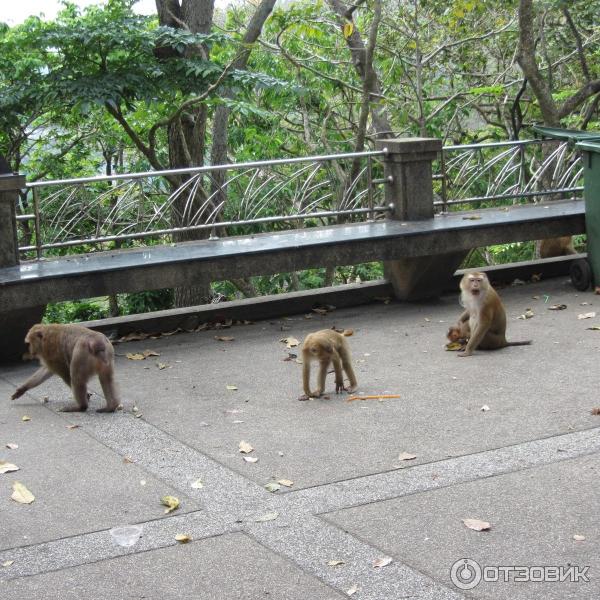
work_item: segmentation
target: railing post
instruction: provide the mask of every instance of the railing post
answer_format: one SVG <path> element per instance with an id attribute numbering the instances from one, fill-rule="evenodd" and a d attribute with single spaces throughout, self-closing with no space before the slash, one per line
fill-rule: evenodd
<path id="1" fill-rule="evenodd" d="M 391 205 L 390 219 L 405 221 L 426 220 L 434 219 L 432 164 L 442 149 L 441 139 L 429 138 L 403 138 L 377 141 L 377 149 L 387 149 L 384 161 L 384 173 L 388 180 L 385 191 L 386 204 Z M 384 262 L 385 273 L 393 287 L 396 297 L 401 300 L 416 300 L 438 296 L 446 285 L 464 258 L 465 252 L 450 252 L 430 256 L 420 256 Z"/>
<path id="2" fill-rule="evenodd" d="M 0 270 L 5 268 L 18 267 L 19 263 L 16 212 L 19 190 L 25 187 L 25 177 L 12 173 L 0 172 Z M 30 326 L 41 320 L 45 309 L 45 305 L 36 306 L 26 309 L 5 305 L 0 287 L 0 332 L 2 332 L 2 342 L 0 346 L 0 362 L 20 359 L 26 349 L 24 338 L 26 333 Z M 0 166 L 5 161 L 0 160 Z"/>
<path id="3" fill-rule="evenodd" d="M 18 244 L 17 237 L 16 206 L 18 199 L 18 194 L 19 190 L 25 187 L 25 178 L 19 175 L 10 173 L 2 173 L 0 176 L 0 268 L 14 266 L 19 264 Z"/>

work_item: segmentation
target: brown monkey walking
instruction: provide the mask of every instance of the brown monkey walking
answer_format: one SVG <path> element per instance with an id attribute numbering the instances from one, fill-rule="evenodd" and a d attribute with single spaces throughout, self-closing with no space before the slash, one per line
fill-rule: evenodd
<path id="1" fill-rule="evenodd" d="M 11 396 L 13 400 L 50 378 L 54 374 L 59 375 L 72 390 L 76 404 L 61 409 L 66 412 L 85 411 L 88 407 L 87 382 L 94 374 L 98 375 L 106 401 L 106 407 L 100 409 L 96 412 L 114 412 L 120 404 L 114 382 L 114 350 L 112 344 L 102 333 L 91 330 L 79 325 L 49 325 L 35 324 L 27 334 L 25 340 L 29 345 L 30 356 L 40 359 L 41 367 Z"/>
<path id="2" fill-rule="evenodd" d="M 545 258 L 570 255 L 577 253 L 573 245 L 572 236 L 561 236 L 563 237 L 545 239 L 540 241 L 539 246 L 539 254 L 540 258 Z"/>
<path id="3" fill-rule="evenodd" d="M 336 394 L 342 391 L 354 392 L 357 386 L 357 380 L 352 365 L 349 344 L 344 336 L 334 330 L 326 329 L 309 334 L 304 341 L 303 348 L 303 385 L 305 396 L 316 397 L 321 395 L 325 388 L 325 381 L 329 365 L 333 362 L 335 373 Z M 310 375 L 311 363 L 314 359 L 320 362 L 317 388 L 314 392 L 310 392 Z M 349 387 L 344 387 L 343 370 L 347 375 L 350 383 Z"/>
<path id="4" fill-rule="evenodd" d="M 464 275 L 460 282 L 461 296 L 461 302 L 465 309 L 461 315 L 455 328 L 451 328 L 448 333 L 449 339 L 452 330 L 457 331 L 461 337 L 469 338 L 465 351 L 458 354 L 459 357 L 471 356 L 477 348 L 488 350 L 503 348 L 508 346 L 527 345 L 531 344 L 531 340 L 519 342 L 508 342 L 505 335 L 506 331 L 506 313 L 500 298 L 490 283 L 485 273 L 475 272 Z"/>

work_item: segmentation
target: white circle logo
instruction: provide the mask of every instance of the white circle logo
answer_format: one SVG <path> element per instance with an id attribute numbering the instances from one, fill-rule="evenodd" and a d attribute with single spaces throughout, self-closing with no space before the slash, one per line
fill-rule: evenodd
<path id="1" fill-rule="evenodd" d="M 475 560 L 464 558 L 456 561 L 451 567 L 450 578 L 455 586 L 462 590 L 469 590 L 474 588 L 481 582 L 482 576 L 482 570 L 480 566 Z"/>

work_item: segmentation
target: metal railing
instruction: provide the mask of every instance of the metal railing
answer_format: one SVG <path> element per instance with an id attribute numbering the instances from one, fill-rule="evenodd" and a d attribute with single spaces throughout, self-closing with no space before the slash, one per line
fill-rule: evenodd
<path id="1" fill-rule="evenodd" d="M 35 182 L 27 185 L 27 195 L 20 205 L 20 253 L 40 258 L 47 252 L 76 247 L 89 251 L 128 246 L 136 239 L 139 243 L 176 242 L 196 236 L 214 238 L 220 233 L 234 235 L 258 233 L 270 226 L 272 230 L 378 218 L 389 211 L 382 198 L 383 168 L 379 159 L 386 154 L 384 150 L 366 152 L 304 157 L 170 170 Z"/>
<path id="2" fill-rule="evenodd" d="M 473 208 L 469 205 L 499 206 L 535 200 L 550 196 L 554 199 L 581 197 L 583 169 L 579 152 L 568 141 L 530 140 L 450 146 L 444 146 L 434 177 L 438 199 L 433 202 L 444 213 L 450 209 Z"/>
<path id="3" fill-rule="evenodd" d="M 392 208 L 383 201 L 383 185 L 390 183 L 384 175 L 382 162 L 388 151 L 384 149 L 376 151 L 314 156 L 200 167 L 29 183 L 18 210 L 19 249 L 25 258 L 41 258 L 47 253 L 64 253 L 66 249 L 78 247 L 87 252 L 145 244 L 170 243 L 202 237 L 215 240 L 219 235 L 240 235 L 361 220 L 373 220 L 387 215 Z M 541 199 L 576 198 L 582 194 L 582 169 L 580 154 L 568 142 L 527 140 L 444 147 L 434 166 L 434 208 L 442 212 L 537 201 Z"/>

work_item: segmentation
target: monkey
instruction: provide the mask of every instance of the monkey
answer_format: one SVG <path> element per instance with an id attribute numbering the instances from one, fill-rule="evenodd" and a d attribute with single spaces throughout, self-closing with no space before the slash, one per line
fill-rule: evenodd
<path id="1" fill-rule="evenodd" d="M 563 237 L 544 239 L 539 242 L 539 254 L 540 258 L 546 258 L 576 254 L 577 252 L 573 245 L 572 236 L 561 236 Z"/>
<path id="2" fill-rule="evenodd" d="M 309 334 L 304 341 L 302 353 L 303 357 L 303 383 L 304 393 L 309 397 L 319 397 L 325 389 L 325 381 L 329 365 L 333 362 L 335 373 L 335 384 L 336 394 L 342 391 L 355 392 L 357 385 L 357 380 L 352 365 L 349 344 L 344 336 L 333 330 L 326 329 Z M 315 392 L 310 392 L 310 372 L 312 359 L 320 362 L 318 377 L 318 386 Z M 344 388 L 343 371 L 347 373 L 350 385 Z"/>
<path id="3" fill-rule="evenodd" d="M 470 330 L 468 320 L 464 322 L 459 321 L 456 325 L 449 327 L 447 334 L 447 338 L 450 343 L 455 343 L 466 344 L 470 336 Z"/>
<path id="4" fill-rule="evenodd" d="M 88 403 L 87 382 L 94 374 L 98 375 L 106 401 L 106 406 L 96 411 L 103 413 L 114 412 L 120 404 L 114 381 L 114 350 L 112 344 L 103 334 L 75 324 L 54 324 L 50 325 L 36 324 L 27 333 L 25 341 L 29 346 L 29 355 L 40 360 L 41 366 L 24 384 L 17 388 L 11 399 L 18 398 L 31 389 L 41 384 L 55 374 L 61 377 L 66 384 L 71 387 L 76 404 L 63 407 L 62 412 L 87 411 Z"/>
<path id="5" fill-rule="evenodd" d="M 476 349 L 490 350 L 503 348 L 508 346 L 529 345 L 532 341 L 508 342 L 505 337 L 506 327 L 506 313 L 499 296 L 490 283 L 486 274 L 481 272 L 466 273 L 460 281 L 461 297 L 461 303 L 465 309 L 461 315 L 456 326 L 460 334 L 469 338 L 465 351 L 457 353 L 459 357 L 471 356 Z"/>

